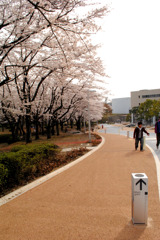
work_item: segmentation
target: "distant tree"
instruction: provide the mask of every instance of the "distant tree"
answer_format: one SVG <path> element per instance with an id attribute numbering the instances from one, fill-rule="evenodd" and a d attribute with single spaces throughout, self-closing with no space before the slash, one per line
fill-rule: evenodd
<path id="1" fill-rule="evenodd" d="M 153 118 L 154 115 L 157 119 L 160 114 L 160 100 L 153 100 L 152 103 L 152 105 L 150 109 L 150 114 Z"/>
<path id="2" fill-rule="evenodd" d="M 131 114 L 129 114 L 131 113 L 127 114 L 126 120 L 127 122 L 131 122 Z"/>
<path id="3" fill-rule="evenodd" d="M 146 120 L 148 123 L 151 119 L 152 115 L 151 109 L 153 105 L 153 101 L 149 99 L 148 99 L 143 103 L 141 103 L 138 109 L 138 111 L 140 118 Z"/>
<path id="4" fill-rule="evenodd" d="M 145 102 L 140 104 L 140 106 L 132 108 L 130 111 L 130 113 L 133 113 L 136 120 L 145 120 L 147 122 L 151 122 L 152 117 L 158 117 L 160 112 L 160 100 L 155 100 L 147 99 Z"/>
<path id="5" fill-rule="evenodd" d="M 141 116 L 140 116 L 138 111 L 139 107 L 134 107 L 129 111 L 131 116 L 131 114 L 133 114 L 134 120 L 135 121 L 141 120 Z"/>

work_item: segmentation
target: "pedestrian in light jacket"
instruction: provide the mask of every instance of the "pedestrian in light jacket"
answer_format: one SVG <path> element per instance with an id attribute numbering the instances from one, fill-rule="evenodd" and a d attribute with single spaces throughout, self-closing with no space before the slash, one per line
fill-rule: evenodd
<path id="1" fill-rule="evenodd" d="M 149 134 L 143 126 L 142 128 L 142 122 L 138 122 L 138 126 L 136 127 L 134 131 L 133 138 L 135 138 L 135 150 L 137 150 L 139 143 L 140 141 L 140 151 L 143 151 L 143 146 L 144 142 L 143 135 L 144 131 L 148 136 Z"/>

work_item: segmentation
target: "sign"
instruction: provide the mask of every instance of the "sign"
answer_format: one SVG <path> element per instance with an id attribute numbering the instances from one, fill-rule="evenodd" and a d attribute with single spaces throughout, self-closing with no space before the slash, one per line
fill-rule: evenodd
<path id="1" fill-rule="evenodd" d="M 140 192 L 142 189 L 142 184 L 145 184 L 146 186 L 146 182 L 145 182 L 141 179 L 135 184 L 138 185 L 139 183 L 140 187 Z"/>
<path id="2" fill-rule="evenodd" d="M 145 173 L 132 173 L 132 220 L 134 224 L 147 224 L 148 214 L 148 178 Z"/>

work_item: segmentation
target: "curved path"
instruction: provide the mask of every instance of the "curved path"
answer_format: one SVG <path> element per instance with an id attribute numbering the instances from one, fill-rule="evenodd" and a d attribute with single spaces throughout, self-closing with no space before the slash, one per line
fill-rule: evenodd
<path id="1" fill-rule="evenodd" d="M 157 179 L 159 194 L 159 201 L 160 199 L 160 151 L 156 146 L 156 135 L 154 132 L 154 130 L 148 130 L 150 134 L 148 137 L 145 133 L 144 136 L 145 140 L 144 149 L 146 145 L 150 150 L 153 155 L 155 161 L 157 172 Z M 101 128 L 99 131 L 99 132 L 104 133 L 121 134 L 120 135 L 126 136 L 133 139 L 133 134 L 134 128 L 128 128 L 124 126 L 120 125 L 112 125 L 104 124 L 100 124 Z M 103 125 L 103 129 L 102 126 L 102 125 Z"/>
<path id="2" fill-rule="evenodd" d="M 102 147 L 82 161 L 65 171 L 7 203 L 0 207 L 0 240 L 48 240 L 52 239 L 57 240 L 125 240 L 140 240 L 152 239 L 155 240 L 160 240 L 160 209 L 155 162 L 152 154 L 147 147 L 145 152 L 134 151 L 134 141 L 125 136 L 101 133 L 105 139 L 105 143 Z M 131 221 L 131 173 L 135 173 L 145 172 L 148 177 L 149 183 L 149 204 L 148 213 L 149 217 L 147 226 L 139 225 L 133 225 Z"/>

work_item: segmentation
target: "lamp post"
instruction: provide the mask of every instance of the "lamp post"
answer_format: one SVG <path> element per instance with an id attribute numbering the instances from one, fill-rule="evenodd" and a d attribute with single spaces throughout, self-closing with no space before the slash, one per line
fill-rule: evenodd
<path id="1" fill-rule="evenodd" d="M 86 132 L 86 128 L 85 121 L 85 116 L 84 118 L 84 134 Z"/>
<path id="2" fill-rule="evenodd" d="M 89 144 L 91 141 L 91 128 L 90 115 L 90 109 L 89 96 L 90 98 L 89 93 L 92 92 L 97 92 L 94 90 L 88 90 L 87 94 L 88 100 L 88 120 L 89 134 Z"/>
<path id="3" fill-rule="evenodd" d="M 86 132 L 86 120 L 87 116 L 86 118 L 87 114 L 86 112 L 89 110 L 86 108 L 85 108 L 83 112 L 83 116 L 84 120 L 83 118 L 84 124 L 84 132 Z M 87 100 L 88 102 L 88 97 Z"/>
<path id="4" fill-rule="evenodd" d="M 133 125 L 133 113 L 131 113 L 131 122 Z"/>

